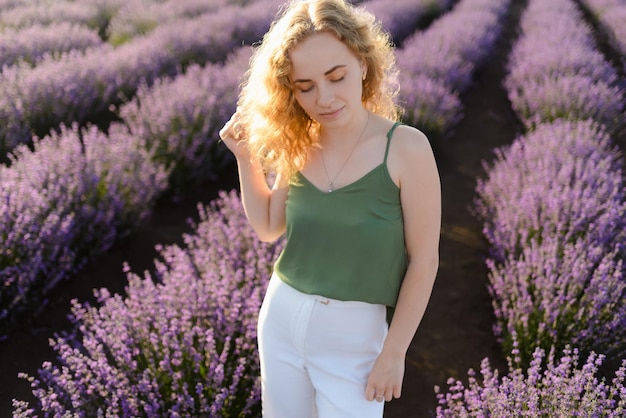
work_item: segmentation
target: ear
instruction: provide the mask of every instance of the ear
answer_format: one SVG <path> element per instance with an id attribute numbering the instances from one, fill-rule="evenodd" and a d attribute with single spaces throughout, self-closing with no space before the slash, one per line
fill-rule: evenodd
<path id="1" fill-rule="evenodd" d="M 362 79 L 365 80 L 367 75 L 367 65 L 364 59 L 361 59 L 361 63 L 360 65 L 361 69 Z"/>

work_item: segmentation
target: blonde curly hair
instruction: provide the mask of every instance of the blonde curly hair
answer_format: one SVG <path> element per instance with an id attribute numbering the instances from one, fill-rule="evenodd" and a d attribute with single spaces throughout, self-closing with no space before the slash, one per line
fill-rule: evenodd
<path id="1" fill-rule="evenodd" d="M 364 61 L 368 70 L 363 85 L 362 102 L 369 111 L 393 120 L 399 120 L 400 110 L 396 103 L 398 88 L 394 49 L 389 35 L 371 13 L 360 7 L 353 6 L 344 0 L 293 0 L 281 10 L 260 44 L 256 46 L 243 82 L 238 104 L 242 117 L 252 158 L 258 160 L 266 171 L 279 175 L 286 181 L 305 165 L 310 148 L 318 145 L 319 124 L 308 116 L 296 101 L 290 79 L 291 65 L 289 54 L 292 49 L 310 35 L 319 32 L 331 33 L 351 50 L 357 58 Z"/>

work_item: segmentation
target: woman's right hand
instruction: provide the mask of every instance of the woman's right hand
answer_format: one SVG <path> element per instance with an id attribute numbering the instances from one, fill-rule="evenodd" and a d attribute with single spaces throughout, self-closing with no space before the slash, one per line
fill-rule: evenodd
<path id="1" fill-rule="evenodd" d="M 219 135 L 221 139 L 238 160 L 250 160 L 250 153 L 247 144 L 247 136 L 243 122 L 241 113 L 237 110 L 219 132 Z"/>

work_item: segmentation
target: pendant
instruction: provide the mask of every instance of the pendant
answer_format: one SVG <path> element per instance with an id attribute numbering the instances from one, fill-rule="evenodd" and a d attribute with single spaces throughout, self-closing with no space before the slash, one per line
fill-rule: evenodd
<path id="1" fill-rule="evenodd" d="M 331 183 L 329 183 L 328 193 L 334 192 L 333 191 L 333 184 Z"/>

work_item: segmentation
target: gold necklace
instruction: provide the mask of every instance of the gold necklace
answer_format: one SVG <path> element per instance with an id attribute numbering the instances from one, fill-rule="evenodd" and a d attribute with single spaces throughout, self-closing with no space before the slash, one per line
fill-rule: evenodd
<path id="1" fill-rule="evenodd" d="M 331 179 L 328 173 L 327 167 L 325 161 L 323 147 L 321 151 L 322 153 L 322 161 L 324 169 L 328 182 L 328 193 L 334 192 L 334 182 L 342 171 L 345 166 L 353 153 L 357 145 L 361 140 L 368 125 L 370 117 L 370 113 L 371 112 L 367 111 L 367 118 L 366 123 L 363 128 L 359 136 L 355 142 L 347 157 L 333 178 Z"/>

